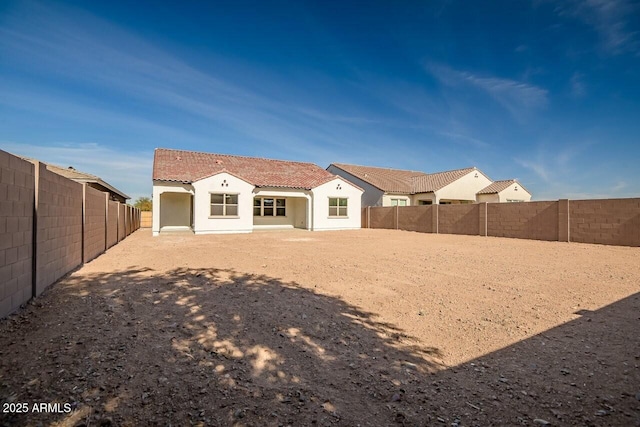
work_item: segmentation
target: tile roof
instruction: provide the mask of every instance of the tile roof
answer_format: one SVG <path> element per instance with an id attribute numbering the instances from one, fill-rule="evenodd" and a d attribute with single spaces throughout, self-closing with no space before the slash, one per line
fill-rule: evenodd
<path id="1" fill-rule="evenodd" d="M 77 182 L 83 183 L 92 183 L 97 184 L 110 192 L 118 195 L 124 199 L 130 199 L 130 196 L 124 193 L 103 180 L 98 176 L 79 171 L 71 166 L 67 167 L 67 168 L 43 162 L 39 162 L 46 166 L 47 170 Z M 38 162 L 38 160 L 26 157 L 22 157 L 23 159 L 33 163 Z"/>
<path id="2" fill-rule="evenodd" d="M 528 192 L 518 181 L 514 179 L 504 180 L 496 181 L 476 193 L 479 194 L 495 194 L 500 192 L 504 190 L 514 183 L 518 184 L 523 189 Z"/>
<path id="3" fill-rule="evenodd" d="M 273 187 L 307 189 L 312 189 L 336 177 L 324 169 L 312 163 L 277 160 L 221 154 L 208 153 L 159 148 L 155 150 L 153 172 L 153 180 L 172 181 L 190 183 L 216 174 L 220 172 L 227 172 L 240 178 L 258 187 Z"/>
<path id="4" fill-rule="evenodd" d="M 430 192 L 436 191 L 457 180 L 472 171 L 477 169 L 473 167 L 428 174 L 423 172 L 395 169 L 372 167 L 335 163 L 333 165 L 385 192 L 412 194 Z"/>
<path id="5" fill-rule="evenodd" d="M 446 186 L 477 169 L 474 167 L 467 168 L 454 170 L 435 173 L 414 177 L 412 181 L 414 193 L 434 192 Z"/>

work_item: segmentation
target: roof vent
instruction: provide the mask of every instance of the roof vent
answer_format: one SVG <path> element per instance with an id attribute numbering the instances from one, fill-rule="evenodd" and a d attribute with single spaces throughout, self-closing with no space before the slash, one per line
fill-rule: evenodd
<path id="1" fill-rule="evenodd" d="M 214 162 L 219 165 L 223 163 L 223 161 L 218 159 Z"/>
<path id="2" fill-rule="evenodd" d="M 70 166 L 69 165 L 68 170 L 74 170 L 76 169 L 72 166 Z"/>

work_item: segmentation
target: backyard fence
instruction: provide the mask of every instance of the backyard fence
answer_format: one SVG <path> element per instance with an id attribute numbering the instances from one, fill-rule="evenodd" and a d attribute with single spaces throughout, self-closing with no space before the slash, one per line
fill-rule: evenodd
<path id="1" fill-rule="evenodd" d="M 141 221 L 140 226 L 142 228 L 151 228 L 152 226 L 152 212 L 150 211 L 141 211 L 140 213 L 141 217 Z"/>
<path id="2" fill-rule="evenodd" d="M 32 163 L 0 150 L 0 318 L 5 317 L 33 297 L 40 295 L 47 287 L 72 270 L 96 257 L 140 227 L 140 213 L 138 209 L 109 200 L 109 194 L 63 177 L 47 170 L 45 165 L 38 162 Z"/>
<path id="3" fill-rule="evenodd" d="M 588 243 L 628 246 L 640 246 L 640 197 L 627 199 L 573 200 L 546 201 L 521 203 L 480 203 L 476 204 L 378 207 L 365 207 L 362 211 L 362 228 L 392 229 L 430 233 L 475 235 L 540 240 Z"/>

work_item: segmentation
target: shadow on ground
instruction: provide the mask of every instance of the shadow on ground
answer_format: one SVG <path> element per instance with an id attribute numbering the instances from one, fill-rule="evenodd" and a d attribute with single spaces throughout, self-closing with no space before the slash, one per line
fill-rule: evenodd
<path id="1" fill-rule="evenodd" d="M 2 403 L 37 402 L 72 403 L 73 413 L 0 414 L 0 425 L 349 425 L 579 425 L 640 425 L 640 293 L 594 312 L 584 312 L 579 319 L 467 363 L 447 369 L 439 363 L 439 350 L 422 346 L 396 326 L 376 321 L 376 317 L 341 300 L 263 275 L 247 275 L 228 270 L 179 269 L 161 275 L 149 270 L 133 269 L 123 272 L 66 278 L 24 311 L 0 323 L 0 399 Z"/>

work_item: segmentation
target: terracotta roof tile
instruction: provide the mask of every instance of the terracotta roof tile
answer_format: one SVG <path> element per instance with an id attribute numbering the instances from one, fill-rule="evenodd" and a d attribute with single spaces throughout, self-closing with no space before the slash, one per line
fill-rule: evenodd
<path id="1" fill-rule="evenodd" d="M 312 189 L 335 178 L 335 175 L 312 163 L 276 160 L 261 158 L 239 156 L 159 148 L 155 150 L 153 172 L 153 180 L 185 182 L 191 183 L 224 171 L 228 172 L 258 187 L 277 187 L 307 189 Z"/>
<path id="2" fill-rule="evenodd" d="M 500 192 L 504 190 L 514 183 L 518 184 L 523 190 L 528 192 L 518 181 L 514 179 L 504 180 L 496 181 L 476 193 L 479 194 L 495 194 Z"/>
<path id="3" fill-rule="evenodd" d="M 476 168 L 467 168 L 442 172 L 427 174 L 423 172 L 395 169 L 372 167 L 334 163 L 333 165 L 366 182 L 376 187 L 385 192 L 411 194 L 430 192 L 436 191 L 442 188 L 474 170 Z"/>

